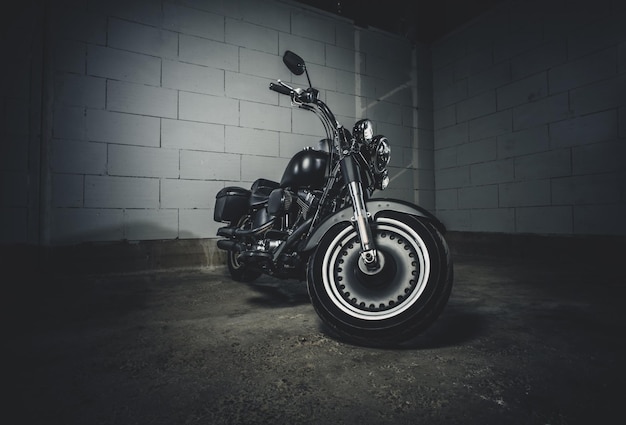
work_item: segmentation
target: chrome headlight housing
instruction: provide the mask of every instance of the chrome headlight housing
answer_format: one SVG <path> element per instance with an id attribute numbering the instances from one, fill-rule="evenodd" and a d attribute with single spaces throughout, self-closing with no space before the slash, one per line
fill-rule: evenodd
<path id="1" fill-rule="evenodd" d="M 373 140 L 373 126 L 372 122 L 368 119 L 363 119 L 356 122 L 353 128 L 353 135 L 358 141 L 367 145 L 371 144 Z"/>
<path id="2" fill-rule="evenodd" d="M 391 151 L 390 145 L 386 137 L 379 135 L 373 138 L 372 164 L 375 174 L 381 174 L 386 171 L 386 168 L 389 163 L 390 159 Z"/>

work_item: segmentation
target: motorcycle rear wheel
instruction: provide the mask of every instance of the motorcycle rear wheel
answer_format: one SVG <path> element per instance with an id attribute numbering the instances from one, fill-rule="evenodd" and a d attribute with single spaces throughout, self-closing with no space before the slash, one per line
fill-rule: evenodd
<path id="1" fill-rule="evenodd" d="M 233 280 L 240 282 L 247 283 L 252 282 L 262 275 L 262 273 L 239 261 L 238 258 L 241 251 L 235 250 L 229 250 L 227 253 L 227 264 L 229 272 Z M 244 216 L 239 221 L 238 228 L 246 228 L 250 226 L 250 216 Z"/>
<path id="2" fill-rule="evenodd" d="M 435 227 L 427 221 L 403 214 L 388 212 L 378 217 L 372 227 L 372 233 L 379 256 L 380 268 L 374 272 L 367 270 L 360 256 L 360 245 L 356 229 L 348 223 L 337 225 L 324 236 L 309 261 L 307 275 L 307 286 L 313 306 L 324 323 L 341 339 L 361 345 L 372 346 L 392 346 L 408 341 L 430 326 L 443 311 L 451 292 L 453 277 L 452 262 L 449 250 L 443 237 Z"/>

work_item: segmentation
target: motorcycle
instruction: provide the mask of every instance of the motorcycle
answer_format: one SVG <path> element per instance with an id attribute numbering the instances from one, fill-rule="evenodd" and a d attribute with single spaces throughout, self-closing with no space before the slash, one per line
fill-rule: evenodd
<path id="1" fill-rule="evenodd" d="M 304 60 L 292 51 L 285 51 L 283 63 L 296 77 L 306 73 L 309 88 L 295 88 L 279 80 L 269 85 L 269 89 L 290 97 L 292 106 L 316 113 L 327 134 L 316 149 L 309 147 L 298 152 L 290 160 L 279 183 L 259 177 L 250 188 L 226 187 L 217 193 L 213 220 L 229 224 L 217 230 L 219 248 L 227 251 L 227 267 L 234 281 L 251 282 L 263 274 L 280 278 L 305 280 L 312 305 L 323 322 L 338 338 L 357 344 L 372 346 L 396 345 L 410 340 L 430 326 L 444 309 L 451 292 L 453 275 L 451 255 L 444 237 L 445 227 L 436 217 L 423 208 L 405 201 L 371 197 L 376 190 L 384 190 L 390 182 L 387 167 L 391 155 L 390 143 L 384 135 L 373 135 L 373 123 L 368 119 L 361 119 L 354 125 L 352 133 L 341 125 L 313 87 Z"/>

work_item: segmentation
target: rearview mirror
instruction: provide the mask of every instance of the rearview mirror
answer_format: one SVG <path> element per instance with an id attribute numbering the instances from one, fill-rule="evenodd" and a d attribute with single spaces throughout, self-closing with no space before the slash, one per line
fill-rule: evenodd
<path id="1" fill-rule="evenodd" d="M 287 50 L 284 54 L 283 61 L 288 68 L 292 73 L 296 75 L 300 75 L 305 72 L 306 68 L 304 61 L 301 57 L 291 51 Z"/>

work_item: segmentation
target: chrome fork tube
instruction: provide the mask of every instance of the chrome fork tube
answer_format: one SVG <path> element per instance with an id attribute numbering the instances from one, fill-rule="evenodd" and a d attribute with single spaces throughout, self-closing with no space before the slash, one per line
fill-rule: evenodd
<path id="1" fill-rule="evenodd" d="M 361 256 L 365 265 L 369 268 L 377 268 L 377 253 L 374 245 L 370 226 L 369 225 L 369 214 L 366 208 L 361 183 L 358 181 L 353 181 L 348 184 L 349 192 L 352 199 L 353 211 L 354 214 L 353 219 L 356 224 L 361 246 Z"/>
<path id="2" fill-rule="evenodd" d="M 361 178 L 357 161 L 354 156 L 350 155 L 348 150 L 343 152 L 343 156 L 340 161 L 341 170 L 344 180 L 347 184 L 352 202 L 354 216 L 351 218 L 356 225 L 361 247 L 359 266 L 364 272 L 373 273 L 379 268 L 379 255 L 375 247 L 369 222 L 370 216 L 367 210 L 364 197 Z"/>

